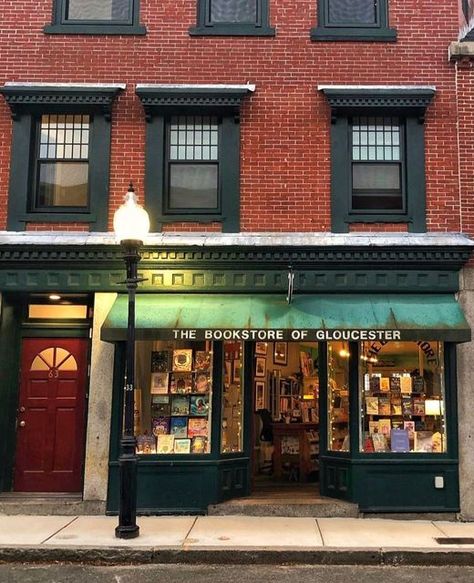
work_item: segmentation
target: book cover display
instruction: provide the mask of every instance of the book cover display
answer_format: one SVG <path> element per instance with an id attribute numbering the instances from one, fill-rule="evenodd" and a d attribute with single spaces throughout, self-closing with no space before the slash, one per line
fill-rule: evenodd
<path id="1" fill-rule="evenodd" d="M 433 373 L 427 372 L 420 374 L 420 370 L 415 369 L 410 373 L 389 370 L 397 362 L 386 359 L 383 366 L 377 367 L 384 372 L 365 372 L 364 377 L 361 407 L 364 439 L 361 450 L 365 452 L 395 452 L 399 453 L 418 452 L 442 452 L 446 450 L 443 420 L 444 408 L 439 386 L 433 380 Z"/>
<path id="2" fill-rule="evenodd" d="M 168 345 L 168 349 L 151 350 L 150 356 L 149 397 L 148 401 L 150 409 L 149 416 L 142 414 L 145 425 L 137 436 L 137 453 L 144 454 L 156 453 L 160 455 L 179 454 L 204 454 L 210 452 L 210 410 L 212 394 L 212 352 L 210 343 L 199 343 L 199 349 L 175 347 Z M 156 343 L 157 348 L 166 343 Z"/>

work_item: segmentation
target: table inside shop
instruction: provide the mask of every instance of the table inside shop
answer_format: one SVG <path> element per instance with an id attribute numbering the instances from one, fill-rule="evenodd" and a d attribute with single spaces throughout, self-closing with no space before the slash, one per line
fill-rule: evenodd
<path id="1" fill-rule="evenodd" d="M 318 429 L 318 423 L 272 423 L 274 450 L 273 461 L 275 478 L 281 479 L 283 474 L 283 467 L 285 463 L 289 463 L 291 467 L 297 461 L 299 468 L 299 482 L 306 482 L 309 473 L 314 470 L 310 455 L 310 444 L 306 432 L 310 430 Z M 282 453 L 282 443 L 288 437 L 293 437 L 298 443 L 298 453 L 293 454 L 287 453 Z"/>

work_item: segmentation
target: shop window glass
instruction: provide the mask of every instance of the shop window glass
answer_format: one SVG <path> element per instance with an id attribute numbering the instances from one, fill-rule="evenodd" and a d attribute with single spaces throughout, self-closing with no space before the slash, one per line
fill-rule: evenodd
<path id="1" fill-rule="evenodd" d="M 328 342 L 328 450 L 333 451 L 349 451 L 350 447 L 349 436 L 349 348 L 348 342 Z"/>
<path id="2" fill-rule="evenodd" d="M 243 451 L 243 403 L 244 399 L 242 374 L 243 368 L 243 342 L 224 342 L 224 349 L 223 391 L 222 400 L 221 443 L 221 453 L 231 453 Z"/>
<path id="3" fill-rule="evenodd" d="M 205 342 L 184 343 L 180 342 L 147 342 L 141 341 L 136 343 L 135 432 L 137 438 L 137 453 L 142 454 L 178 455 L 187 454 L 205 454 L 211 452 L 211 422 L 213 383 L 212 370 L 213 356 L 211 343 Z"/>
<path id="4" fill-rule="evenodd" d="M 365 453 L 382 452 L 407 453 L 444 453 L 447 447 L 445 413 L 445 403 L 443 343 L 434 341 L 412 342 L 362 343 L 361 348 L 360 380 L 361 402 L 361 434 L 360 451 Z"/>

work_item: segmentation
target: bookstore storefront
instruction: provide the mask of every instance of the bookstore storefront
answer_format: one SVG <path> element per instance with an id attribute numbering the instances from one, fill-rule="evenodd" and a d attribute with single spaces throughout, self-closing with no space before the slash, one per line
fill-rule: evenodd
<path id="1" fill-rule="evenodd" d="M 456 344 L 470 339 L 470 329 L 453 295 L 388 295 L 312 294 L 295 296 L 289 305 L 284 295 L 178 294 L 140 294 L 137 298 L 136 388 L 135 427 L 139 465 L 138 507 L 142 513 L 205 512 L 208 505 L 251 494 L 259 469 L 271 467 L 281 480 L 290 479 L 294 459 L 296 481 L 306 481 L 318 488 L 321 494 L 358 503 L 365 512 L 456 512 L 459 508 L 456 395 Z M 126 323 L 126 298 L 119 295 L 102 328 L 102 339 L 116 344 L 115 389 L 108 506 L 112 512 L 117 504 L 117 460 L 121 412 L 120 393 Z M 256 434 L 255 417 L 265 410 L 274 433 L 262 445 Z M 299 435 L 300 444 L 295 451 L 288 450 L 289 434 Z M 281 468 L 289 467 L 289 474 L 281 473 Z"/>

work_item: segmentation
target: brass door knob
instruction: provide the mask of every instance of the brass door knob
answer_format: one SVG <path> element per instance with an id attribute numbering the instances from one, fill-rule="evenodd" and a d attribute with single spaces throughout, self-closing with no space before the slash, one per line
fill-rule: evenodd
<path id="1" fill-rule="evenodd" d="M 26 422 L 24 421 L 20 421 L 19 425 L 21 426 L 19 427 L 24 427 L 26 426 Z"/>

